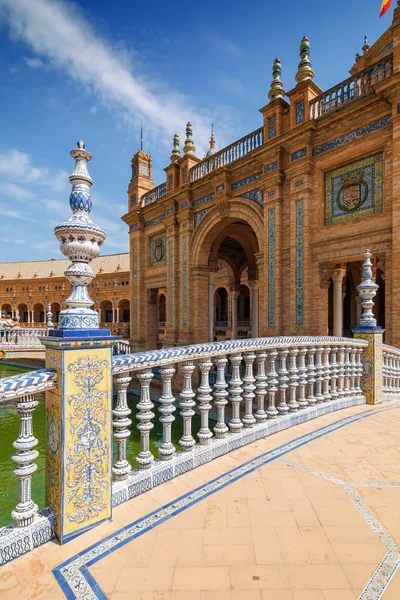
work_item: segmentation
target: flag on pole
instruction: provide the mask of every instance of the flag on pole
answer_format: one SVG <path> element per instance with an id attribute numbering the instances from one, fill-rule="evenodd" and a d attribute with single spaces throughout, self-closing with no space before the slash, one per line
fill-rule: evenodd
<path id="1" fill-rule="evenodd" d="M 382 2 L 380 12 L 380 17 L 381 17 L 387 12 L 390 7 L 392 0 L 382 0 Z"/>

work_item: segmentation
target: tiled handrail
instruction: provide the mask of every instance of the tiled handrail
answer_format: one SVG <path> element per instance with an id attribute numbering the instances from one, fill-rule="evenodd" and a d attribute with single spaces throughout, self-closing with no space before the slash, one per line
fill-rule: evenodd
<path id="1" fill-rule="evenodd" d="M 25 348 L 38 347 L 42 346 L 40 339 L 41 336 L 45 336 L 47 333 L 47 328 L 29 328 L 19 327 L 17 328 L 0 330 L 0 348 L 21 347 Z"/>
<path id="2" fill-rule="evenodd" d="M 146 206 L 153 203 L 158 199 L 164 197 L 167 193 L 166 181 L 158 186 L 147 192 L 142 196 L 141 202 L 142 206 Z"/>
<path id="3" fill-rule="evenodd" d="M 268 434 L 270 421 L 326 403 L 333 404 L 337 401 L 364 401 L 360 384 L 363 371 L 361 356 L 368 344 L 366 340 L 329 337 L 273 337 L 267 338 L 236 340 L 143 352 L 113 358 L 114 381 L 117 393 L 113 424 L 118 459 L 113 467 L 113 474 L 121 492 L 129 495 L 132 489 L 140 489 L 140 485 L 156 485 L 207 460 Z M 126 440 L 131 434 L 127 391 L 132 379 L 129 372 L 135 372 L 140 386 L 140 399 L 137 405 L 138 433 L 141 451 L 136 456 L 137 470 L 133 471 L 127 459 Z M 158 449 L 158 462 L 150 451 L 149 438 L 155 416 L 150 388 L 155 368 L 159 369 L 162 391 L 159 397 L 159 420 L 163 426 L 162 441 Z M 171 441 L 176 399 L 183 421 L 179 442 L 181 453 L 177 453 Z M 201 428 L 192 434 L 192 419 L 196 406 L 201 416 Z M 217 423 L 210 429 L 209 415 L 213 409 Z M 172 393 L 172 381 L 180 389 L 179 400 Z M 143 482 L 146 470 L 150 470 L 149 481 Z M 180 377 L 174 379 L 179 363 Z M 192 386 L 199 382 L 196 393 Z"/>
<path id="4" fill-rule="evenodd" d="M 312 118 L 317 119 L 355 100 L 372 92 L 372 86 L 379 81 L 387 78 L 392 75 L 393 69 L 393 55 L 390 54 L 356 74 L 311 100 L 310 105 Z"/>
<path id="5" fill-rule="evenodd" d="M 400 349 L 384 344 L 382 348 L 382 365 L 383 387 L 383 392 L 391 394 L 400 394 Z"/>
<path id="6" fill-rule="evenodd" d="M 263 144 L 263 128 L 260 128 L 223 149 L 208 157 L 190 169 L 190 181 L 195 182 L 213 171 L 229 164 L 245 156 L 250 152 Z"/>
<path id="7" fill-rule="evenodd" d="M 38 370 L 0 379 L 0 402 L 11 400 L 18 399 L 22 396 L 29 394 L 37 394 L 56 386 L 57 374 L 53 369 L 48 369 L 44 368 Z"/>

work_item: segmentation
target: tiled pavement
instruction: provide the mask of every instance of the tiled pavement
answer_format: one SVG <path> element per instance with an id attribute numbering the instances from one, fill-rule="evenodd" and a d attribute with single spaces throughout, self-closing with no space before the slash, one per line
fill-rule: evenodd
<path id="1" fill-rule="evenodd" d="M 98 596 L 112 600 L 309 600 L 400 599 L 400 570 L 395 571 L 400 556 L 400 419 L 400 408 L 375 413 L 325 434 L 261 466 L 169 518 L 88 567 L 87 579 L 97 587 Z M 0 599 L 5 600 L 55 600 L 66 598 L 51 570 L 95 543 L 175 499 L 270 450 L 350 415 L 361 415 L 370 411 L 372 407 L 360 406 L 321 417 L 257 442 L 213 461 L 160 486 L 114 509 L 112 522 L 105 524 L 62 547 L 50 543 L 0 568 Z"/>

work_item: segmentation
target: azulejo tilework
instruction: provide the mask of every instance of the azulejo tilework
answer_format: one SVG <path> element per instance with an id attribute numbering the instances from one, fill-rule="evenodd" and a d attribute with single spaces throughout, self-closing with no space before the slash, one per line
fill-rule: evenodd
<path id="1" fill-rule="evenodd" d="M 275 327 L 275 209 L 269 209 L 268 214 L 268 327 Z"/>
<path id="2" fill-rule="evenodd" d="M 307 156 L 307 148 L 303 148 L 291 154 L 291 162 L 294 162 L 306 156 Z"/>
<path id="3" fill-rule="evenodd" d="M 396 405 L 385 407 L 381 407 L 359 414 L 344 418 L 293 440 L 274 449 L 264 453 L 214 479 L 126 526 L 64 562 L 52 571 L 65 594 L 70 600 L 77 599 L 94 600 L 105 597 L 97 582 L 89 572 L 88 568 L 111 553 L 155 527 L 218 491 L 248 474 L 298 448 L 311 441 L 350 424 L 383 411 L 400 408 Z M 363 600 L 370 598 L 374 600 L 379 600 L 380 596 L 363 596 Z M 299 419 L 299 414 L 290 415 Z M 246 436 L 252 433 L 246 431 Z"/>
<path id="4" fill-rule="evenodd" d="M 172 214 L 174 213 L 174 209 L 173 208 L 169 208 L 167 211 L 167 216 Z"/>
<path id="5" fill-rule="evenodd" d="M 271 139 L 275 137 L 276 135 L 276 116 L 274 116 L 268 119 L 268 139 Z"/>
<path id="6" fill-rule="evenodd" d="M 262 171 L 255 173 L 250 176 L 236 182 L 235 182 L 231 185 L 231 189 L 234 190 L 254 182 L 255 181 L 256 181 L 262 177 Z"/>
<path id="7" fill-rule="evenodd" d="M 131 230 L 129 231 L 134 231 L 138 229 L 138 223 L 131 225 L 129 229 Z"/>
<path id="8" fill-rule="evenodd" d="M 255 188 L 255 189 L 241 194 L 240 197 L 242 197 L 250 199 L 259 205 L 262 206 L 264 205 L 264 191 L 259 188 Z"/>
<path id="9" fill-rule="evenodd" d="M 299 180 L 295 182 L 295 187 L 301 187 L 299 186 L 303 185 L 303 180 Z"/>
<path id="10" fill-rule="evenodd" d="M 274 161 L 268 164 L 264 167 L 264 172 L 266 173 L 277 169 L 278 167 L 278 162 L 276 161 Z"/>
<path id="11" fill-rule="evenodd" d="M 304 203 L 302 199 L 296 202 L 296 242 L 295 246 L 296 254 L 296 264 L 295 262 L 296 276 L 295 294 L 296 300 L 296 327 L 303 327 L 304 315 L 304 309 L 303 305 L 304 301 L 304 227 Z"/>
<path id="12" fill-rule="evenodd" d="M 379 130 L 390 125 L 391 123 L 391 114 L 384 117 L 373 122 L 327 142 L 319 146 L 313 148 L 313 156 L 317 156 L 328 151 L 350 142 L 354 140 Z"/>
<path id="13" fill-rule="evenodd" d="M 330 225 L 340 223 L 353 218 L 368 216 L 382 212 L 383 208 L 383 154 L 379 154 L 326 173 L 325 178 L 325 224 Z"/>
<path id="14" fill-rule="evenodd" d="M 133 239 L 132 246 L 132 280 L 133 278 L 132 285 L 133 290 L 132 301 L 132 323 L 133 333 L 137 335 L 138 327 L 138 303 L 137 299 L 138 289 L 138 264 L 137 245 L 137 241 Z"/>
<path id="15" fill-rule="evenodd" d="M 173 241 L 169 241 L 168 243 L 169 251 L 168 261 L 169 293 L 168 303 L 169 307 L 169 325 L 172 326 L 173 324 L 174 298 L 174 293 L 173 295 L 174 289 L 173 283 L 174 263 L 174 246 Z"/>
<path id="16" fill-rule="evenodd" d="M 274 190 L 272 190 L 268 192 L 268 197 L 274 197 L 276 193 L 276 191 Z"/>
<path id="17" fill-rule="evenodd" d="M 136 195 L 132 195 L 131 198 L 131 207 L 132 207 L 136 206 L 137 200 L 137 199 Z"/>
<path id="18" fill-rule="evenodd" d="M 182 251 L 183 255 L 183 278 L 182 276 L 183 284 L 182 282 L 183 288 L 183 293 L 182 297 L 183 305 L 182 317 L 183 327 L 187 327 L 187 299 L 188 283 L 187 279 L 188 273 L 187 274 L 188 267 L 187 263 L 188 257 L 188 238 L 184 236 L 183 243 L 183 247 Z"/>
<path id="19" fill-rule="evenodd" d="M 218 193 L 224 190 L 225 186 L 224 184 L 220 184 L 216 186 L 216 193 Z"/>
<path id="20" fill-rule="evenodd" d="M 182 202 L 180 206 L 181 209 L 187 208 L 189 203 L 187 202 L 189 201 L 184 201 L 186 202 Z"/>
<path id="21" fill-rule="evenodd" d="M 150 239 L 150 264 L 153 265 L 161 264 L 165 263 L 166 259 L 166 237 L 165 233 L 154 236 Z"/>
<path id="22" fill-rule="evenodd" d="M 6 400 L 41 390 L 45 390 L 50 389 L 56 386 L 57 374 L 52 368 L 38 369 L 33 373 L 23 373 L 18 375 L 2 378 L 0 382 L 0 401 Z"/>
<path id="23" fill-rule="evenodd" d="M 212 207 L 208 207 L 196 212 L 195 212 L 193 216 L 194 220 L 194 227 L 196 230 L 196 228 L 201 220 L 205 215 L 211 208 Z"/>
<path id="24" fill-rule="evenodd" d="M 304 111 L 304 100 L 302 100 L 297 102 L 295 107 L 296 111 L 296 124 L 298 124 L 304 121 L 304 116 L 305 118 Z"/>
<path id="25" fill-rule="evenodd" d="M 146 222 L 145 222 L 144 226 L 147 227 L 148 227 L 157 223 L 162 222 L 165 218 L 165 214 L 163 214 L 161 215 Z"/>
<path id="26" fill-rule="evenodd" d="M 391 40 L 379 53 L 379 55 L 383 54 L 388 51 L 393 49 L 393 40 Z"/>
<path id="27" fill-rule="evenodd" d="M 195 207 L 199 205 L 209 201 L 213 199 L 214 193 L 212 193 L 207 195 L 206 195 L 193 201 L 193 207 Z"/>

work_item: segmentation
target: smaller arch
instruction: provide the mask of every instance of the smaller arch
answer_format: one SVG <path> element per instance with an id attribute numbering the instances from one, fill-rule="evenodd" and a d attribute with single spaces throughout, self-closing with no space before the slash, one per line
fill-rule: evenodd
<path id="1" fill-rule="evenodd" d="M 6 303 L 7 304 L 3 304 L 2 307 L 1 311 L 2 315 L 9 316 L 11 316 L 12 312 L 12 308 L 10 304 Z"/>
<path id="2" fill-rule="evenodd" d="M 228 293 L 225 287 L 218 287 L 214 294 L 215 318 L 215 327 L 224 327 L 228 325 Z"/>
<path id="3" fill-rule="evenodd" d="M 163 293 L 161 293 L 158 298 L 158 321 L 159 327 L 164 327 L 166 323 L 166 295 Z"/>
<path id="4" fill-rule="evenodd" d="M 103 323 L 112 323 L 113 321 L 113 308 L 112 303 L 108 300 L 103 300 L 100 304 L 100 321 Z"/>
<path id="5" fill-rule="evenodd" d="M 241 284 L 239 290 L 237 301 L 237 309 L 238 327 L 250 327 L 250 291 L 247 285 Z"/>
<path id="6" fill-rule="evenodd" d="M 61 309 L 60 303 L 56 302 L 52 302 L 51 305 L 52 319 L 53 323 L 58 323 L 59 321 L 59 316 Z"/>
<path id="7" fill-rule="evenodd" d="M 130 304 L 129 300 L 125 299 L 121 299 L 118 304 L 119 312 L 119 321 L 124 323 L 128 323 L 130 320 Z"/>
<path id="8" fill-rule="evenodd" d="M 33 318 L 34 323 L 44 323 L 45 321 L 45 314 L 44 307 L 42 303 L 35 303 L 33 307 L 33 314 L 34 320 Z"/>
<path id="9" fill-rule="evenodd" d="M 21 303 L 17 305 L 17 309 L 19 314 L 19 319 L 20 323 L 28 323 L 29 319 L 28 318 L 29 313 L 28 312 L 28 307 L 26 303 Z"/>

